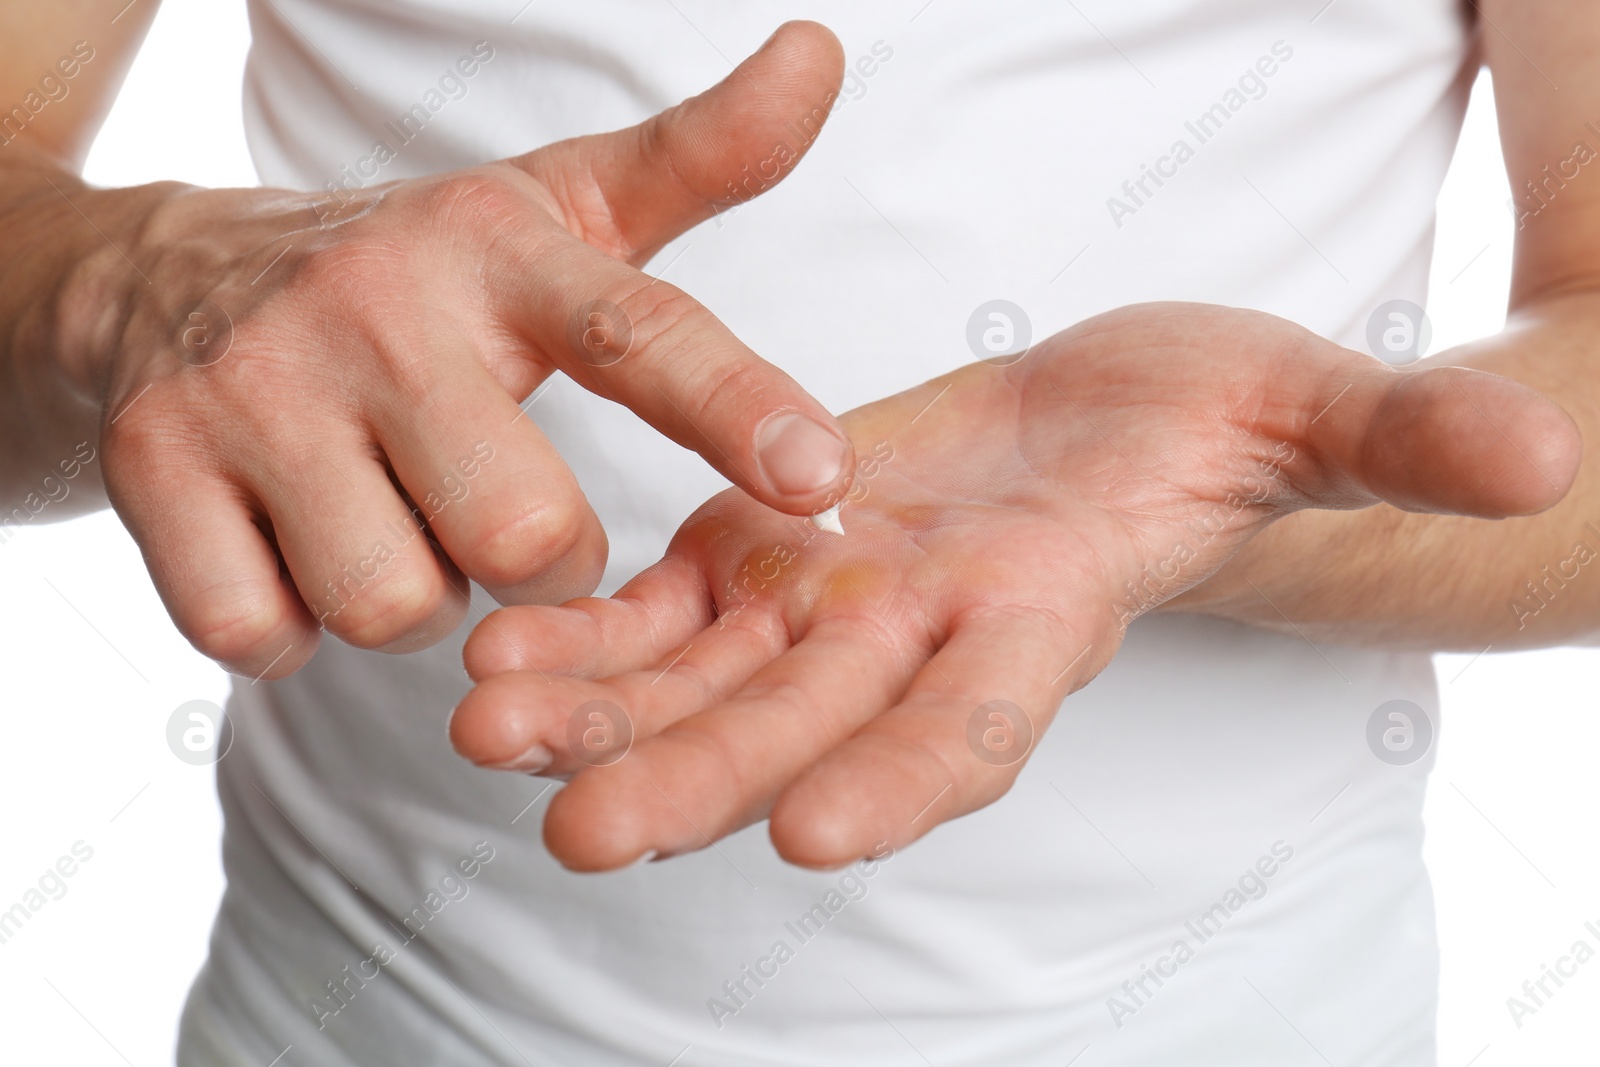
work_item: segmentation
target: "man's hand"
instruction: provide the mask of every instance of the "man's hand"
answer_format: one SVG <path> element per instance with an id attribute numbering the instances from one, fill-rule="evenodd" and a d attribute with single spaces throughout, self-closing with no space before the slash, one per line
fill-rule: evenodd
<path id="1" fill-rule="evenodd" d="M 50 348 L 78 396 L 97 411 L 106 492 L 142 549 L 174 622 L 204 652 L 240 673 L 285 675 L 309 658 L 321 627 L 357 646 L 404 652 L 433 642 L 458 625 L 468 603 L 464 574 L 509 603 L 556 602 L 592 591 L 606 560 L 605 534 L 569 470 L 517 405 L 556 370 L 633 411 L 767 505 L 792 514 L 814 513 L 847 487 L 854 454 L 836 420 L 791 379 L 756 356 L 691 297 L 638 269 L 669 240 L 728 204 L 751 197 L 786 175 L 821 127 L 841 78 L 842 54 L 832 34 L 816 24 L 790 23 L 716 88 L 627 131 L 566 141 L 510 160 L 339 195 L 161 186 L 97 191 L 45 167 L 29 212 L 47 212 L 85 239 L 53 303 L 24 323 L 24 347 Z"/>
<path id="2" fill-rule="evenodd" d="M 544 829 L 549 848 L 570 868 L 619 868 L 644 854 L 688 852 L 768 815 L 777 851 L 796 864 L 824 868 L 857 860 L 883 839 L 897 847 L 1004 794 L 1062 699 L 1089 681 L 1115 654 L 1129 621 L 1204 579 L 1275 518 L 1302 508 L 1358 508 L 1383 500 L 1406 509 L 1491 517 L 1533 513 L 1556 503 L 1574 479 L 1580 443 L 1572 420 L 1537 392 L 1502 378 L 1454 367 L 1401 373 L 1267 315 L 1207 305 L 1137 305 L 1095 318 L 1045 341 L 1009 367 L 975 365 L 844 416 L 863 458 L 838 537 L 772 511 L 735 489 L 715 497 L 684 524 L 664 559 L 609 600 L 583 599 L 559 608 L 510 608 L 490 615 L 468 641 L 465 665 L 479 685 L 458 708 L 450 728 L 457 750 L 482 765 L 576 777 L 553 802 Z"/>

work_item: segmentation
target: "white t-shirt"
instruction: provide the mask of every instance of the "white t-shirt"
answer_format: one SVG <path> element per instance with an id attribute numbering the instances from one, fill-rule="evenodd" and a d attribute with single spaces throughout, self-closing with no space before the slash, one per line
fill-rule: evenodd
<path id="1" fill-rule="evenodd" d="M 1368 721 L 1385 701 L 1410 699 L 1437 717 L 1433 673 L 1427 656 L 1341 648 L 1203 618 L 1149 617 L 1135 624 L 1112 667 L 1068 702 L 1007 797 L 862 870 L 818 874 L 783 864 L 758 825 L 700 853 L 600 876 L 564 872 L 540 844 L 549 782 L 470 767 L 448 748 L 446 714 L 468 687 L 458 659 L 465 630 L 430 651 L 397 659 L 326 642 L 310 666 L 285 681 L 238 687 L 230 708 L 238 738 L 219 768 L 228 890 L 181 1028 L 184 1065 L 554 1064 L 624 1067 L 1126 1065 L 1432 1064 L 1437 955 L 1420 815 L 1429 757 L 1401 766 L 1374 755 Z M 839 33 L 853 72 L 822 139 L 784 185 L 675 241 L 653 264 L 836 411 L 881 397 L 970 361 L 966 320 L 979 303 L 1002 297 L 1026 309 L 1036 338 L 1129 301 L 1183 299 L 1261 308 L 1360 348 L 1370 314 L 1387 300 L 1423 301 L 1435 200 L 1465 105 L 1470 29 L 1456 0 L 1151 0 L 740 3 L 682 0 L 275 0 L 252 4 L 255 39 L 246 84 L 248 134 L 264 183 L 305 188 L 425 174 L 635 122 L 716 81 L 787 17 L 815 17 Z M 606 592 L 657 558 L 677 524 L 721 483 L 699 458 L 659 438 L 629 413 L 559 380 L 532 410 L 577 473 L 612 537 Z M 414 137 L 398 146 L 396 121 L 410 114 Z"/>

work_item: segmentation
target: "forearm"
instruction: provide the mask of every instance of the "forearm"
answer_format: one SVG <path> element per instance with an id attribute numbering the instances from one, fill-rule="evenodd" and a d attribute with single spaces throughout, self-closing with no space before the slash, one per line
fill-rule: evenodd
<path id="1" fill-rule="evenodd" d="M 4 254 L 0 259 L 0 524 L 58 518 L 104 504 L 96 463 L 76 471 L 71 463 L 97 451 L 101 412 L 91 385 L 93 374 L 80 350 L 71 352 L 60 328 L 65 318 L 96 314 L 93 307 L 74 306 L 66 292 L 67 279 L 92 252 L 87 240 L 100 238 L 72 206 L 87 191 L 81 181 L 40 154 L 12 144 L 0 157 L 0 233 L 5 233 Z"/>
<path id="2" fill-rule="evenodd" d="M 0 531 L 19 524 L 67 517 L 104 504 L 97 462 L 105 353 L 128 304 L 112 290 L 128 288 L 119 272 L 139 282 L 137 269 L 121 258 L 158 189 L 95 192 L 83 184 L 77 173 L 157 11 L 156 1 L 131 6 L 121 0 L 53 0 L 48 4 L 0 2 L 0 149 Z"/>
<path id="3" fill-rule="evenodd" d="M 124 293 L 139 280 L 138 267 L 125 259 L 146 208 L 164 193 L 161 187 L 97 192 L 45 155 L 13 143 L 0 153 L 0 233 L 4 233 L 4 255 L 0 257 L 0 524 L 55 520 L 104 506 L 97 457 L 103 413 L 105 356 L 114 346 L 128 302 Z"/>
<path id="4" fill-rule="evenodd" d="M 1600 630 L 1600 378 L 1594 373 L 1600 340 L 1600 291 L 1577 291 L 1525 303 L 1499 335 L 1442 354 L 1427 364 L 1454 363 L 1500 374 L 1536 388 L 1562 405 L 1582 429 L 1585 457 L 1576 485 L 1558 505 L 1536 516 L 1496 521 L 1406 513 L 1384 504 L 1356 512 L 1302 511 L 1273 524 L 1211 578 L 1161 609 L 1217 615 L 1258 626 L 1346 644 L 1441 650 L 1505 650 L 1591 641 Z M 1527 478 L 1543 476 L 1530 465 Z"/>

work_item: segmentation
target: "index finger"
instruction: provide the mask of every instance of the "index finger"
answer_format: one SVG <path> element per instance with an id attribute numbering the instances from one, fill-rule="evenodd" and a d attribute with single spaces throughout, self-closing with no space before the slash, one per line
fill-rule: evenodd
<path id="1" fill-rule="evenodd" d="M 852 444 L 837 420 L 790 376 L 755 354 L 709 311 L 679 288 L 644 274 L 565 234 L 553 234 L 542 240 L 538 265 L 508 264 L 504 275 L 512 279 L 507 325 L 539 349 L 550 362 L 591 392 L 625 405 L 672 440 L 700 454 L 714 468 L 758 501 L 793 515 L 813 514 L 834 505 L 848 490 L 855 457 Z"/>

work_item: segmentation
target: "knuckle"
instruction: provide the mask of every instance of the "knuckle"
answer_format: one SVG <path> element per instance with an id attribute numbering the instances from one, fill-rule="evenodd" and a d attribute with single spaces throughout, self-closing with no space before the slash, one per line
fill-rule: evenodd
<path id="1" fill-rule="evenodd" d="M 109 484 L 120 480 L 124 471 L 133 475 L 149 469 L 150 464 L 160 455 L 165 434 L 157 429 L 145 418 L 124 417 L 102 427 L 100 437 L 100 450 L 104 457 L 104 467 Z"/>
<path id="2" fill-rule="evenodd" d="M 245 580 L 211 588 L 195 596 L 180 612 L 180 629 L 195 648 L 210 659 L 226 664 L 246 663 L 263 654 L 276 654 L 268 646 L 282 630 L 286 620 L 276 589 L 261 581 Z"/>
<path id="3" fill-rule="evenodd" d="M 477 229 L 487 224 L 492 228 L 523 218 L 529 209 L 526 190 L 516 180 L 515 172 L 480 169 L 451 175 L 424 184 L 416 190 L 416 204 L 425 216 L 438 224 L 455 228 L 465 224 Z"/>
<path id="4" fill-rule="evenodd" d="M 748 686 L 742 696 L 760 700 L 764 704 L 776 705 L 785 718 L 792 716 L 811 721 L 821 709 L 817 701 L 800 685 L 792 681 L 785 680 L 759 686 Z"/>
<path id="5" fill-rule="evenodd" d="M 330 584 L 331 607 L 320 614 L 320 620 L 326 628 L 348 644 L 365 649 L 379 649 L 422 628 L 443 606 L 445 595 L 442 574 L 423 568 L 410 567 L 403 570 L 396 569 L 360 586 L 355 586 L 342 574 L 344 581 Z"/>
<path id="6" fill-rule="evenodd" d="M 771 785 L 763 779 L 759 758 L 738 737 L 704 723 L 686 722 L 655 738 L 658 743 L 672 746 L 674 758 L 684 766 L 693 767 L 699 780 L 716 784 L 715 790 L 724 803 L 713 802 L 710 807 L 720 810 L 703 810 L 697 820 L 716 839 L 737 829 L 741 813 L 739 799 L 763 795 Z"/>
<path id="7" fill-rule="evenodd" d="M 393 284 L 406 269 L 406 249 L 402 242 L 388 237 L 366 235 L 330 241 L 307 253 L 296 269 L 297 280 L 327 303 L 351 310 L 367 307 L 374 295 L 389 295 L 393 290 Z"/>
<path id="8" fill-rule="evenodd" d="M 635 345 L 667 352 L 701 334 L 709 314 L 695 299 L 676 287 L 663 282 L 654 282 L 617 294 L 613 299 L 626 315 L 631 323 Z"/>
<path id="9" fill-rule="evenodd" d="M 122 416 L 102 427 L 99 440 L 99 450 L 103 455 L 107 485 L 113 492 L 124 483 L 145 482 L 157 470 L 167 465 L 170 457 L 186 458 L 189 465 L 206 450 L 202 428 L 184 417 L 161 409 L 160 388 L 151 388 L 148 395 L 139 401 L 140 409 L 124 411 Z"/>
<path id="10" fill-rule="evenodd" d="M 715 425 L 727 420 L 718 418 L 718 413 L 733 413 L 770 410 L 771 406 L 761 399 L 771 392 L 771 381 L 768 368 L 756 360 L 744 360 L 731 365 L 725 364 L 700 372 L 703 379 L 693 391 L 692 395 L 699 397 L 689 414 L 695 425 Z"/>
<path id="11" fill-rule="evenodd" d="M 699 665 L 691 661 L 680 658 L 677 662 L 671 663 L 663 674 L 667 674 L 678 684 L 689 690 L 693 694 L 693 706 L 709 706 L 722 702 L 726 696 L 722 686 Z M 663 675 L 655 675 L 659 678 Z"/>
<path id="12" fill-rule="evenodd" d="M 485 531 L 465 550 L 462 565 L 479 582 L 492 586 L 510 586 L 536 577 L 577 551 L 588 534 L 589 522 L 586 507 L 574 493 L 561 495 L 485 525 Z"/>

